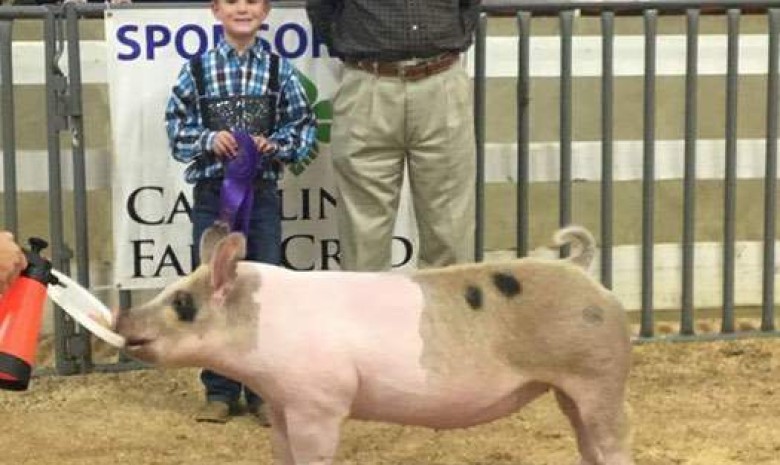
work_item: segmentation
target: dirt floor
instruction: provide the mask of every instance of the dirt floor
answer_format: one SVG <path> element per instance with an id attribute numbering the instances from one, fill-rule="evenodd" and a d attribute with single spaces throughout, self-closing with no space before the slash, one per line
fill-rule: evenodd
<path id="1" fill-rule="evenodd" d="M 270 464 L 268 430 L 257 425 L 248 417 L 238 417 L 226 425 L 197 424 L 191 416 L 202 400 L 196 369 L 162 371 L 152 370 L 68 377 L 36 377 L 27 393 L 0 392 L 0 464 L 55 465 L 74 464 Z M 685 343 L 660 343 L 636 346 L 630 386 L 630 401 L 635 459 L 639 465 L 695 464 L 699 465 L 780 464 L 780 406 L 775 397 L 780 388 L 780 339 L 757 339 L 731 342 Z M 563 465 L 575 463 L 575 445 L 567 423 L 549 394 L 507 419 L 471 429 L 441 432 L 426 429 L 350 421 L 344 427 L 338 463 L 348 465 Z"/>

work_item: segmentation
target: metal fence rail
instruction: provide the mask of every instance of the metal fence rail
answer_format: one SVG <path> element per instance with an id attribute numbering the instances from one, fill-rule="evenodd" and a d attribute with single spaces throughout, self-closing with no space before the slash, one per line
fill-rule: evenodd
<path id="1" fill-rule="evenodd" d="M 686 39 L 684 157 L 681 304 L 679 333 L 663 339 L 684 340 L 777 335 L 774 310 L 776 213 L 777 207 L 778 42 L 780 31 L 780 0 L 732 1 L 676 1 L 484 0 L 474 48 L 475 98 L 478 180 L 477 185 L 477 260 L 483 259 L 485 228 L 485 160 L 488 80 L 486 74 L 488 17 L 514 15 L 518 49 L 516 79 L 517 204 L 515 241 L 517 257 L 529 254 L 529 232 L 533 219 L 530 202 L 530 103 L 533 93 L 530 71 L 532 30 L 536 16 L 558 16 L 560 36 L 559 125 L 560 170 L 558 222 L 562 225 L 578 221 L 572 210 L 573 200 L 573 59 L 572 46 L 578 9 L 599 16 L 601 30 L 600 127 L 602 165 L 601 169 L 599 235 L 601 257 L 600 280 L 608 287 L 613 287 L 614 204 L 614 179 L 613 166 L 615 87 L 615 22 L 621 14 L 642 15 L 644 32 L 642 213 L 642 296 L 638 342 L 662 339 L 655 331 L 653 291 L 654 285 L 654 232 L 656 187 L 655 154 L 657 27 L 659 15 L 670 12 L 686 17 Z M 48 209 L 52 264 L 65 272 L 75 271 L 78 282 L 89 287 L 89 238 L 79 25 L 83 19 L 102 17 L 104 4 L 69 5 L 63 6 L 0 6 L 0 116 L 2 120 L 4 184 L 4 227 L 17 234 L 19 226 L 16 138 L 12 48 L 14 22 L 22 19 L 40 21 L 43 29 L 49 189 Z M 727 21 L 728 57 L 725 105 L 726 152 L 723 241 L 723 292 L 720 333 L 696 335 L 694 298 L 696 167 L 699 20 L 704 11 L 721 10 Z M 766 9 L 769 43 L 766 116 L 766 172 L 764 182 L 764 209 L 761 326 L 760 331 L 739 331 L 735 326 L 734 301 L 736 177 L 737 144 L 740 20 L 744 10 Z M 93 363 L 88 334 L 64 313 L 58 310 L 55 314 L 56 371 L 61 374 L 134 368 L 139 366 L 122 358 L 118 364 L 101 365 Z M 73 161 L 73 218 L 65 218 L 61 158 L 61 142 L 67 134 Z M 203 4 L 137 4 L 137 8 L 199 7 Z M 73 244 L 65 244 L 65 221 L 73 223 Z M 126 307 L 132 304 L 129 290 L 119 293 L 119 305 Z M 58 64 L 65 48 L 68 52 L 68 74 L 64 73 Z M 302 7 L 303 1 L 277 2 L 277 7 Z"/>

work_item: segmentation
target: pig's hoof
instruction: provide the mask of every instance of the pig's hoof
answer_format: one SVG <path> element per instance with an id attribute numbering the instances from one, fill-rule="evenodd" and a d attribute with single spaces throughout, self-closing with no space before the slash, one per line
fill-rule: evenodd
<path id="1" fill-rule="evenodd" d="M 247 406 L 247 414 L 253 418 L 260 426 L 265 427 L 270 427 L 270 420 L 269 420 L 266 406 L 263 404 L 251 404 Z"/>
<path id="2" fill-rule="evenodd" d="M 199 422 L 220 423 L 226 423 L 230 418 L 231 409 L 229 403 L 218 401 L 208 401 L 196 415 L 195 419 Z"/>

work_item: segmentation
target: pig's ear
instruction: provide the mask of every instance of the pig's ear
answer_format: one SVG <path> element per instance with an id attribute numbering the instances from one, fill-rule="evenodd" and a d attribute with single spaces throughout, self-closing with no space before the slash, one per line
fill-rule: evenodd
<path id="1" fill-rule="evenodd" d="M 218 243 L 230 233 L 229 228 L 226 222 L 217 221 L 210 227 L 205 230 L 201 236 L 200 247 L 200 259 L 201 263 L 209 263 L 215 248 Z"/>
<path id="2" fill-rule="evenodd" d="M 210 262 L 211 270 L 211 283 L 216 293 L 224 293 L 228 291 L 236 276 L 236 272 L 237 262 L 245 257 L 246 249 L 246 242 L 244 236 L 239 233 L 231 233 L 216 244 L 212 254 Z"/>

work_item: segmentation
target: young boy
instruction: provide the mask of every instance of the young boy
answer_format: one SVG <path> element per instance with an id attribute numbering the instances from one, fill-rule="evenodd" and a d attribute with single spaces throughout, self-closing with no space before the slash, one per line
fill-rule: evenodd
<path id="1" fill-rule="evenodd" d="M 315 140 L 316 121 L 295 70 L 289 62 L 262 49 L 257 34 L 270 9 L 270 0 L 212 0 L 211 9 L 224 28 L 224 39 L 212 49 L 184 65 L 174 86 L 166 111 L 166 122 L 173 158 L 189 165 L 185 172 L 185 181 L 194 184 L 192 209 L 194 256 L 194 266 L 198 266 L 197 245 L 204 230 L 218 220 L 224 220 L 227 199 L 235 194 L 229 170 L 247 163 L 237 158 L 246 155 L 246 141 L 254 152 L 252 166 L 257 169 L 246 185 L 251 210 L 245 219 L 247 239 L 246 259 L 279 265 L 281 258 L 281 217 L 277 185 L 283 163 L 295 163 L 307 156 Z M 197 414 L 196 420 L 224 423 L 237 409 L 242 390 L 246 397 L 247 411 L 267 425 L 260 398 L 237 382 L 205 369 L 200 376 L 206 391 L 206 406 Z"/>

